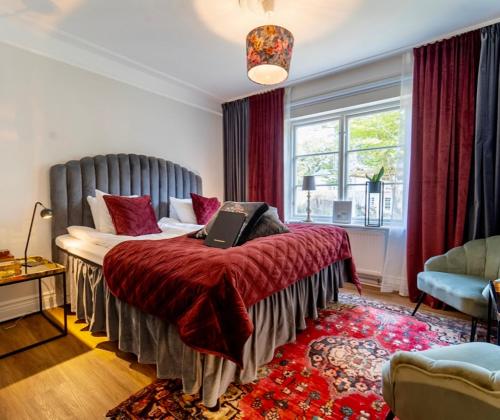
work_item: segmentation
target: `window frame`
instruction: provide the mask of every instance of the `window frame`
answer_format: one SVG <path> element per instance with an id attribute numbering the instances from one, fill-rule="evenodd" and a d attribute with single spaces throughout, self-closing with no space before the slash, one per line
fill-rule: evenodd
<path id="1" fill-rule="evenodd" d="M 295 205 L 297 198 L 297 189 L 302 185 L 297 185 L 296 160 L 301 157 L 319 155 L 338 155 L 338 185 L 330 184 L 326 184 L 323 186 L 336 186 L 338 189 L 338 196 L 335 200 L 346 200 L 347 189 L 348 185 L 359 185 L 357 184 L 348 184 L 348 153 L 357 151 L 358 149 L 348 150 L 348 122 L 349 118 L 357 117 L 381 112 L 401 109 L 400 98 L 398 97 L 375 103 L 364 104 L 325 113 L 298 117 L 290 119 L 289 134 L 289 138 L 288 169 L 290 176 L 287 183 L 289 189 L 291 188 L 287 205 L 288 209 L 289 219 L 293 221 L 301 220 L 305 215 L 295 213 Z M 298 127 L 334 120 L 338 120 L 339 127 L 338 142 L 338 151 L 332 152 L 317 153 L 298 155 L 296 153 L 296 132 Z M 386 146 L 363 149 L 359 149 L 359 151 L 365 151 L 381 149 L 404 148 L 404 145 L 399 138 L 398 144 L 394 146 Z M 319 222 L 333 223 L 333 208 L 330 216 L 313 216 Z M 360 224 L 360 220 L 353 218 L 351 224 L 354 225 Z M 398 185 L 401 183 L 395 183 L 391 182 L 386 185 Z M 403 185 L 403 195 L 404 193 L 404 183 Z M 396 223 L 400 223 L 397 219 Z"/>

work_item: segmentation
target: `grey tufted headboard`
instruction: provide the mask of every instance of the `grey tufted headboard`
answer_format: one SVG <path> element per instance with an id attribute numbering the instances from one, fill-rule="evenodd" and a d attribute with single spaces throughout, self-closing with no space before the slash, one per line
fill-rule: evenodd
<path id="1" fill-rule="evenodd" d="M 95 195 L 95 188 L 111 194 L 124 195 L 150 195 L 158 219 L 167 216 L 169 211 L 168 202 L 168 197 L 188 198 L 191 192 L 202 194 L 202 182 L 201 177 L 183 167 L 163 159 L 132 154 L 111 154 L 84 158 L 79 161 L 75 160 L 53 166 L 50 170 L 50 185 L 51 207 L 53 211 L 52 229 L 53 259 L 59 260 L 57 250 L 54 243 L 56 237 L 67 233 L 66 227 L 73 225 L 77 225 L 93 227 L 93 221 L 86 197 Z"/>

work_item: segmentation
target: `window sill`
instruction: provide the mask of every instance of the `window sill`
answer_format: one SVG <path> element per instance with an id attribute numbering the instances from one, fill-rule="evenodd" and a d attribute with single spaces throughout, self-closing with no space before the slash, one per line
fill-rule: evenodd
<path id="1" fill-rule="evenodd" d="M 372 231 L 383 231 L 385 232 L 390 230 L 390 226 L 381 226 L 377 227 L 371 226 L 366 226 L 363 224 L 358 224 L 354 223 L 346 224 L 330 222 L 323 220 L 314 220 L 310 223 L 312 224 L 329 225 L 341 227 L 345 229 L 369 230 Z M 305 223 L 303 219 L 294 219 L 286 221 L 288 223 Z"/>

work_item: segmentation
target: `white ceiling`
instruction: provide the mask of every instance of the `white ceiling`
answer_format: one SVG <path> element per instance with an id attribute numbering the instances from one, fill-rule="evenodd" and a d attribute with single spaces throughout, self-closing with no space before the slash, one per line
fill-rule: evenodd
<path id="1" fill-rule="evenodd" d="M 102 55 L 182 84 L 210 95 L 220 102 L 262 90 L 246 78 L 245 35 L 252 28 L 267 21 L 285 26 L 296 35 L 289 83 L 353 63 L 413 46 L 470 26 L 500 18 L 500 0 L 276 0 L 276 9 L 271 19 L 256 14 L 238 5 L 238 0 L 2 0 L 0 6 L 0 19 L 11 22 L 17 20 L 35 25 L 48 36 L 61 37 L 77 46 L 91 49 Z"/>

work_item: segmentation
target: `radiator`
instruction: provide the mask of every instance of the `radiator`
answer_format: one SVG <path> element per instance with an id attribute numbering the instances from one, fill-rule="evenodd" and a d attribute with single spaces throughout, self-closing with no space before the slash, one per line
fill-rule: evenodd
<path id="1" fill-rule="evenodd" d="M 387 229 L 369 228 L 354 228 L 348 227 L 346 229 L 349 235 L 353 257 L 358 273 L 363 280 L 368 280 L 369 283 L 374 283 L 379 284 L 383 270 L 385 257 Z"/>

